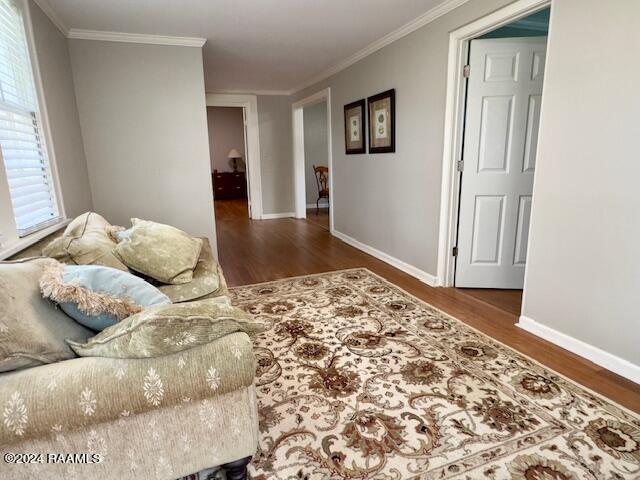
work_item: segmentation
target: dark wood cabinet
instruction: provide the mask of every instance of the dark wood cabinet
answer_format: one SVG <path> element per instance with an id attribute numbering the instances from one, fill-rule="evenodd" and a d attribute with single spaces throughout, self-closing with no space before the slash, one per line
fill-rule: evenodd
<path id="1" fill-rule="evenodd" d="M 212 175 L 214 198 L 219 199 L 246 198 L 247 196 L 246 181 L 245 172 L 214 172 Z"/>

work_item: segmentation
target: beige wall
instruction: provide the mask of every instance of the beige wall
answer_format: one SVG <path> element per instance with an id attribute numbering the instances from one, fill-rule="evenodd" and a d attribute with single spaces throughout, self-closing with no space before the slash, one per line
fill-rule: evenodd
<path id="1" fill-rule="evenodd" d="M 264 214 L 294 212 L 293 177 L 291 109 L 290 97 L 284 96 L 258 96 L 258 117 L 259 129 L 262 194 Z"/>
<path id="2" fill-rule="evenodd" d="M 305 168 L 305 178 L 306 200 L 307 204 L 315 204 L 318 197 L 318 190 L 315 173 L 314 174 L 313 165 L 320 166 L 328 166 L 327 123 L 327 114 L 326 101 L 321 103 L 303 108 L 304 140 Z M 328 201 L 324 199 L 320 202 L 325 205 Z"/>
<path id="3" fill-rule="evenodd" d="M 640 292 L 640 198 L 637 193 L 640 168 L 637 143 L 640 136 L 640 98 L 637 78 L 640 71 L 634 60 L 640 50 L 640 2 L 633 0 L 555 0 L 552 13 L 533 200 L 523 315 L 556 330 L 634 363 L 640 366 L 640 319 L 638 311 Z M 585 45 L 585 31 L 589 40 Z"/>
<path id="4" fill-rule="evenodd" d="M 92 209 L 92 200 L 74 89 L 71 63 L 66 38 L 33 1 L 29 1 L 38 64 L 42 79 L 49 122 L 53 140 L 53 146 L 66 214 L 70 218 Z"/>
<path id="5" fill-rule="evenodd" d="M 84 40 L 70 40 L 70 47 L 75 86 L 93 199 L 94 208 L 114 224 L 129 225 L 129 217 L 139 217 L 174 225 L 194 235 L 209 237 L 215 249 L 215 232 L 202 58 L 201 48 L 135 44 Z"/>
<path id="6" fill-rule="evenodd" d="M 327 79 L 295 95 L 294 102 L 327 87 L 331 87 L 334 208 L 334 226 L 336 230 L 434 276 L 437 269 L 441 175 L 448 41 L 449 32 L 508 4 L 510 0 L 472 0 Z M 396 89 L 396 154 L 344 155 L 343 105 L 391 88 Z"/>
<path id="7" fill-rule="evenodd" d="M 242 156 L 242 162 L 239 162 L 239 170 L 245 170 L 244 163 L 244 154 L 245 150 L 244 143 L 244 130 L 243 109 L 239 107 L 207 107 L 207 113 L 209 136 L 209 143 L 211 166 L 211 172 L 215 169 L 219 171 L 233 171 L 228 154 L 231 149 L 236 149 Z"/>

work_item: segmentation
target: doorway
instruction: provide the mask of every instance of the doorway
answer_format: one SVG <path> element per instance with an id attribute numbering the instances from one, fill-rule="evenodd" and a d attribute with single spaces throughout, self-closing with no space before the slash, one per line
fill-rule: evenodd
<path id="1" fill-rule="evenodd" d="M 496 307 L 519 314 L 522 299 L 535 168 L 538 126 L 540 114 L 550 10 L 548 2 L 520 1 L 475 23 L 476 32 L 473 25 L 451 33 L 450 56 L 461 60 L 458 92 L 452 91 L 456 111 L 451 111 L 452 137 L 446 148 L 445 157 L 449 166 L 449 185 L 443 179 L 443 200 L 446 187 L 449 197 L 443 206 L 448 216 L 447 237 L 441 237 L 441 247 L 449 245 L 450 259 L 440 258 L 439 271 L 444 286 L 453 286 Z M 451 169 L 450 158 L 457 157 Z M 452 107 L 448 97 L 448 110 Z"/>
<path id="2" fill-rule="evenodd" d="M 303 107 L 304 133 L 305 179 L 305 192 L 307 215 L 307 219 L 329 231 L 329 215 L 330 207 L 328 193 L 328 183 L 329 173 L 328 169 L 327 116 L 327 106 L 325 101 L 316 104 Z"/>
<path id="3" fill-rule="evenodd" d="M 248 193 L 248 179 L 246 165 L 247 151 L 246 146 L 245 111 L 244 107 L 229 107 L 207 106 L 207 117 L 210 153 L 211 173 L 215 210 L 232 208 L 236 210 L 241 209 L 245 216 L 249 216 Z"/>
<path id="4" fill-rule="evenodd" d="M 244 177 L 246 181 L 246 197 L 244 208 L 251 219 L 262 219 L 261 171 L 260 164 L 260 152 L 257 95 L 227 94 L 206 94 L 206 107 L 227 107 L 242 110 L 242 125 L 244 141 L 243 151 L 237 149 L 239 154 L 244 155 L 240 158 L 235 158 L 238 169 L 244 167 Z M 233 158 L 229 158 L 230 150 L 226 154 L 227 168 L 233 173 Z M 233 188 L 237 191 L 236 187 L 243 185 L 240 179 L 236 179 Z M 212 141 L 211 134 L 215 128 L 210 128 L 210 142 Z M 215 141 L 211 149 L 212 153 L 215 147 Z M 222 155 L 224 163 L 224 149 L 222 149 Z M 215 183 L 213 176 L 211 180 Z"/>
<path id="5" fill-rule="evenodd" d="M 315 223 L 333 232 L 333 209 L 331 133 L 331 104 L 330 89 L 328 88 L 292 104 L 293 147 L 294 163 L 295 216 Z"/>

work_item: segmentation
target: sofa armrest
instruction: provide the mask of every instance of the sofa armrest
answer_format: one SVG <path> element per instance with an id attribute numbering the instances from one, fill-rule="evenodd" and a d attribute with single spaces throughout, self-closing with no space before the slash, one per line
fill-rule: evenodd
<path id="1" fill-rule="evenodd" d="M 154 358 L 124 359 L 89 357 L 79 358 L 7 373 L 0 375 L 0 406 L 10 420 L 0 423 L 0 446 L 6 446 L 29 438 L 50 434 L 63 425 L 65 430 L 83 429 L 93 424 L 115 421 L 120 418 L 149 411 L 153 409 L 174 407 L 186 402 L 197 401 L 250 386 L 254 379 L 255 361 L 250 340 L 246 334 L 240 332 L 227 335 L 213 342 L 174 354 Z"/>

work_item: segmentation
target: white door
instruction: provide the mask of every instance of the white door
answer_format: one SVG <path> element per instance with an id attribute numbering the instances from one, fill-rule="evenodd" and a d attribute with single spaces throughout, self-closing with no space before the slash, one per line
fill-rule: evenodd
<path id="1" fill-rule="evenodd" d="M 470 47 L 470 71 L 468 83 L 460 202 L 455 285 L 461 287 L 519 289 L 523 287 L 535 164 L 547 37 L 472 40 Z"/>

